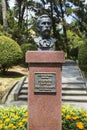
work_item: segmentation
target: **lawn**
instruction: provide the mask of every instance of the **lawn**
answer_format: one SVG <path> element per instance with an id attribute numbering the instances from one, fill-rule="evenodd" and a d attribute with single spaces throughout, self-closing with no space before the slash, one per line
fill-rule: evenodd
<path id="1" fill-rule="evenodd" d="M 21 77 L 26 76 L 28 75 L 28 71 L 27 67 L 25 67 L 22 65 L 17 65 L 19 66 L 14 66 L 8 70 L 8 72 L 4 75 L 0 73 L 0 100 L 6 92 L 13 83 L 21 78 Z"/>

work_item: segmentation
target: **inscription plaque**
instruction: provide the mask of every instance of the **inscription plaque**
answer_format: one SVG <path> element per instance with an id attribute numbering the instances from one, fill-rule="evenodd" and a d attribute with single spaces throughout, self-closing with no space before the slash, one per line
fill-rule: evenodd
<path id="1" fill-rule="evenodd" d="M 47 92 L 52 93 L 56 92 L 56 74 L 54 73 L 35 73 L 34 76 L 34 92 Z"/>

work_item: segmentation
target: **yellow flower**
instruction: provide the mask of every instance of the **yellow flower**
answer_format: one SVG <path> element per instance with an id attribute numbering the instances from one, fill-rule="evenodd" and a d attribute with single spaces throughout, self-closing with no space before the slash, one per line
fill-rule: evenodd
<path id="1" fill-rule="evenodd" d="M 23 123 L 21 122 L 17 124 L 21 127 L 23 126 Z"/>
<path id="2" fill-rule="evenodd" d="M 16 115 L 14 117 L 15 119 L 19 119 L 20 117 Z"/>
<path id="3" fill-rule="evenodd" d="M 25 116 L 28 116 L 28 112 L 27 113 L 26 111 Z"/>
<path id="4" fill-rule="evenodd" d="M 16 115 L 13 113 L 10 114 L 11 118 L 12 117 Z"/>
<path id="5" fill-rule="evenodd" d="M 3 116 L 4 119 L 8 117 L 7 116 Z"/>
<path id="6" fill-rule="evenodd" d="M 3 124 L 0 124 L 0 130 L 3 128 Z"/>
<path id="7" fill-rule="evenodd" d="M 73 120 L 76 120 L 80 118 L 77 116 L 72 117 Z"/>
<path id="8" fill-rule="evenodd" d="M 82 111 L 81 114 L 84 116 L 86 116 L 86 112 Z"/>
<path id="9" fill-rule="evenodd" d="M 69 113 L 73 115 L 74 113 L 75 112 L 71 112 Z"/>
<path id="10" fill-rule="evenodd" d="M 83 123 L 81 122 L 76 122 L 77 129 L 78 128 L 81 130 L 85 129 L 84 128 Z"/>
<path id="11" fill-rule="evenodd" d="M 4 121 L 9 122 L 11 120 L 8 118 Z"/>
<path id="12" fill-rule="evenodd" d="M 2 122 L 2 120 L 0 120 L 0 125 Z"/>
<path id="13" fill-rule="evenodd" d="M 71 119 L 71 116 L 70 115 L 66 115 L 66 119 Z"/>
<path id="14" fill-rule="evenodd" d="M 13 124 L 9 124 L 8 127 L 13 127 Z"/>
<path id="15" fill-rule="evenodd" d="M 22 122 L 27 122 L 27 118 L 23 118 L 25 119 L 22 119 Z"/>
<path id="16" fill-rule="evenodd" d="M 18 127 L 14 126 L 12 127 L 15 129 Z"/>
<path id="17" fill-rule="evenodd" d="M 62 110 L 62 113 L 66 112 L 65 111 L 64 107 Z"/>
<path id="18" fill-rule="evenodd" d="M 85 121 L 87 121 L 87 118 L 84 118 Z"/>

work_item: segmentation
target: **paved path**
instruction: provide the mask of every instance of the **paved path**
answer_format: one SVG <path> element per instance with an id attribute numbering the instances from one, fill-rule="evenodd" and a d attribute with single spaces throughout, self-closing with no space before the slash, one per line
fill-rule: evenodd
<path id="1" fill-rule="evenodd" d="M 78 66 L 76 65 L 72 65 L 68 66 L 63 66 L 62 69 L 62 82 L 65 83 L 83 83 L 84 82 L 83 78 L 81 74 L 81 72 Z"/>

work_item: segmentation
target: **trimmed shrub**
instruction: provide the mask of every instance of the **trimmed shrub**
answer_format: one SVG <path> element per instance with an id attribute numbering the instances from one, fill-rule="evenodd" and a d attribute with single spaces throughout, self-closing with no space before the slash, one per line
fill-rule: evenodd
<path id="1" fill-rule="evenodd" d="M 79 49 L 78 56 L 78 60 L 80 68 L 84 71 L 86 70 L 87 72 L 87 44 L 84 44 L 80 46 Z"/>
<path id="2" fill-rule="evenodd" d="M 29 50 L 37 50 L 37 45 L 36 44 L 24 43 L 26 44 L 22 44 L 21 47 L 21 48 L 23 52 L 23 59 L 25 59 L 25 53 Z"/>
<path id="3" fill-rule="evenodd" d="M 13 66 L 13 65 L 18 63 L 18 61 L 19 61 L 23 58 L 23 54 L 21 49 L 19 45 L 13 40 L 12 39 L 5 36 L 0 36 L 0 69 L 3 73 L 4 72 L 9 68 Z"/>
<path id="4" fill-rule="evenodd" d="M 67 32 L 68 43 L 69 45 L 69 52 L 70 58 L 74 60 L 78 59 L 78 47 L 85 42 L 83 42 L 83 38 L 82 40 L 78 35 L 73 32 L 69 30 Z"/>

